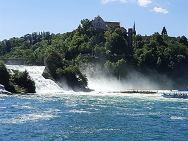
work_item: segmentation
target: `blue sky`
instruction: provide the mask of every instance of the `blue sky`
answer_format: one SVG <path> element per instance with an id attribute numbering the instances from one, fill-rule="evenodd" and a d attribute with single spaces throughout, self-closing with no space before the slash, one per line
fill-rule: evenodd
<path id="1" fill-rule="evenodd" d="M 146 35 L 151 35 L 155 32 L 161 33 L 163 26 L 165 26 L 167 30 L 169 36 L 185 36 L 188 38 L 188 0 L 0 0 L 0 41 L 14 37 L 20 37 L 28 33 L 46 31 L 53 33 L 62 33 L 69 32 L 77 28 L 81 20 L 87 18 L 90 20 L 99 15 L 106 21 L 117 21 L 121 22 L 121 26 L 125 27 L 126 29 L 132 27 L 135 20 L 137 34 Z"/>

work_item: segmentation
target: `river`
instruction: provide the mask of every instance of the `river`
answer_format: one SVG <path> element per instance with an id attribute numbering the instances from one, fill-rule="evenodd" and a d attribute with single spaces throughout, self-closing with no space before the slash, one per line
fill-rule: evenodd
<path id="1" fill-rule="evenodd" d="M 165 98 L 159 93 L 154 94 L 124 93 L 120 93 L 112 91 L 75 92 L 71 91 L 63 91 L 58 88 L 57 91 L 50 91 L 42 85 L 40 86 L 46 89 L 43 93 L 39 87 L 36 94 L 30 95 L 23 95 L 19 94 L 15 95 L 0 95 L 0 140 L 4 141 L 13 140 L 25 140 L 30 141 L 37 140 L 43 140 L 48 141 L 55 140 L 86 141 L 90 140 L 105 141 L 111 141 L 140 140 L 138 141 L 153 140 L 160 141 L 173 140 L 184 141 L 188 140 L 188 130 L 187 126 L 188 118 L 188 99 Z M 53 83 L 51 87 L 56 87 Z"/>

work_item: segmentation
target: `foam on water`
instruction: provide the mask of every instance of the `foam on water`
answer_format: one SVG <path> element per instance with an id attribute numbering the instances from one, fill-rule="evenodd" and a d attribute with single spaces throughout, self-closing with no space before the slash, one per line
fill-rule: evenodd
<path id="1" fill-rule="evenodd" d="M 57 117 L 52 114 L 37 113 L 33 113 L 31 114 L 22 114 L 18 115 L 15 117 L 14 117 L 7 119 L 0 119 L 0 123 L 6 123 L 19 124 L 24 123 L 30 121 L 46 120 L 50 120 L 52 118 Z"/>
<path id="2" fill-rule="evenodd" d="M 0 99 L 6 99 L 1 101 L 0 106 L 0 129 L 1 135 L 0 140 L 27 140 L 28 138 L 32 140 L 100 140 L 177 140 L 179 139 L 186 140 L 188 136 L 185 132 L 188 132 L 186 123 L 188 118 L 187 113 L 188 106 L 187 105 L 187 100 L 183 99 L 170 99 L 162 97 L 161 94 L 143 94 L 135 93 L 135 94 L 112 92 L 94 91 L 89 93 L 79 92 L 52 93 L 29 95 L 12 95 L 10 96 L 0 95 Z M 160 135 L 161 139 L 158 138 Z"/>
<path id="3" fill-rule="evenodd" d="M 169 118 L 176 120 L 183 120 L 188 119 L 186 117 L 182 117 L 172 116 Z"/>
<path id="4" fill-rule="evenodd" d="M 82 92 L 64 91 L 53 82 L 51 80 L 47 80 L 42 77 L 42 73 L 44 69 L 44 66 L 18 66 L 14 65 L 10 66 L 6 65 L 8 69 L 13 69 L 22 71 L 27 70 L 32 78 L 36 82 L 37 93 L 33 95 L 0 95 L 0 134 L 1 132 L 0 140 L 81 140 L 179 140 L 177 139 L 187 140 L 188 136 L 187 123 L 188 116 L 187 115 L 188 106 L 187 105 L 188 99 L 162 98 L 162 92 L 169 92 L 171 91 L 158 90 L 157 93 L 152 94 L 136 93 L 121 93 L 121 92 L 119 86 L 115 88 L 109 86 L 104 89 L 97 89 L 98 85 L 91 87 L 97 91 L 87 92 Z M 89 84 L 93 84 L 91 82 L 89 79 Z M 121 88 L 124 88 L 123 83 Z"/>

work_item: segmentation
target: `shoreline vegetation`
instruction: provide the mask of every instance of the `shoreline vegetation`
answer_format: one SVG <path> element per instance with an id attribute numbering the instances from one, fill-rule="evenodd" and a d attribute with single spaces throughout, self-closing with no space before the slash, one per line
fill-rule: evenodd
<path id="1" fill-rule="evenodd" d="M 35 82 L 33 81 L 29 75 L 29 73 L 25 70 L 24 72 L 20 72 L 17 70 L 10 70 L 12 71 L 11 73 L 7 70 L 6 66 L 3 61 L 0 60 L 0 84 L 4 86 L 5 90 L 11 93 L 11 94 L 16 93 L 35 93 Z"/>
<path id="2" fill-rule="evenodd" d="M 76 29 L 71 32 L 55 34 L 48 32 L 35 32 L 31 34 L 27 34 L 19 38 L 14 37 L 8 40 L 0 41 L 0 58 L 23 58 L 27 60 L 26 64 L 33 65 L 45 65 L 46 67 L 43 74 L 44 77 L 58 82 L 59 86 L 65 89 L 64 82 L 69 87 L 67 88 L 76 91 L 91 91 L 88 87 L 88 76 L 99 78 L 98 73 L 103 73 L 106 77 L 111 77 L 122 82 L 129 81 L 129 75 L 134 75 L 138 78 L 140 73 L 147 77 L 151 77 L 151 79 L 159 83 L 163 89 L 181 89 L 188 86 L 187 80 L 188 76 L 187 72 L 188 66 L 188 42 L 186 36 L 178 37 L 170 37 L 166 34 L 155 32 L 152 36 L 130 35 L 128 37 L 127 33 L 116 27 L 110 26 L 107 29 L 91 28 L 91 21 L 87 19 L 83 19 L 77 29 Z M 27 71 L 23 72 L 23 73 L 15 71 L 13 75 L 9 74 L 1 61 L 0 76 L 0 83 L 4 85 L 6 89 L 11 92 L 28 92 L 35 93 L 35 88 L 34 83 L 28 75 Z M 169 84 L 169 80 L 173 80 L 172 84 Z M 23 85 L 28 83 L 28 86 Z M 128 92 L 133 92 L 132 90 Z"/>

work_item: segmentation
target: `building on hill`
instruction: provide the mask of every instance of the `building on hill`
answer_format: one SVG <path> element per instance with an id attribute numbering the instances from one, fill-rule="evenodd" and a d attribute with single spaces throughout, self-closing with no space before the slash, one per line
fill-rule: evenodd
<path id="1" fill-rule="evenodd" d="M 99 28 L 104 30 L 108 30 L 106 29 L 111 26 L 116 28 L 120 28 L 121 29 L 123 33 L 127 34 L 128 36 L 132 35 L 136 35 L 135 23 L 134 21 L 133 28 L 129 28 L 127 33 L 127 30 L 125 28 L 120 26 L 120 22 L 114 22 L 104 21 L 98 14 L 98 16 L 94 18 L 91 22 L 92 28 Z"/>
<path id="2" fill-rule="evenodd" d="M 92 27 L 94 28 L 98 28 L 106 30 L 106 24 L 104 20 L 98 15 L 98 16 L 94 18 L 91 22 Z"/>
<path id="3" fill-rule="evenodd" d="M 106 26 L 106 27 L 110 27 L 111 26 L 116 28 L 120 28 L 120 22 L 105 22 Z"/>
<path id="4" fill-rule="evenodd" d="M 127 30 L 125 28 L 120 26 L 120 22 L 114 22 L 104 21 L 98 14 L 98 16 L 94 18 L 91 22 L 92 27 L 91 28 L 97 29 L 97 28 L 105 30 L 107 30 L 107 28 L 111 26 L 116 28 L 120 28 L 122 32 L 123 33 L 127 35 L 128 36 L 128 40 L 129 54 L 132 54 L 132 35 L 136 35 L 135 21 L 132 28 L 128 28 L 128 33 Z"/>
<path id="5" fill-rule="evenodd" d="M 112 22 L 104 21 L 98 14 L 98 16 L 94 18 L 91 22 L 92 27 L 94 28 L 98 28 L 106 30 L 108 26 L 109 27 L 112 26 L 116 28 L 120 28 L 120 22 Z"/>

